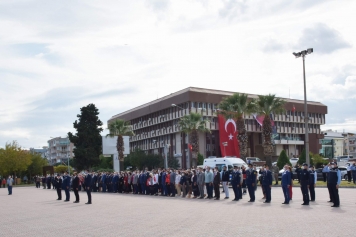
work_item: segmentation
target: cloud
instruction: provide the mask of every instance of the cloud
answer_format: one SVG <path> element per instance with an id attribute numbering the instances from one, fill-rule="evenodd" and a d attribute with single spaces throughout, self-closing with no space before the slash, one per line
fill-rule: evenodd
<path id="1" fill-rule="evenodd" d="M 236 17 L 238 17 L 245 13 L 247 9 L 247 1 L 245 0 L 223 0 L 223 7 L 219 9 L 219 16 L 225 18 L 232 19 Z"/>
<path id="2" fill-rule="evenodd" d="M 264 52 L 268 53 L 272 53 L 284 51 L 286 49 L 286 45 L 283 44 L 274 39 L 269 39 L 271 40 L 268 40 L 262 49 Z"/>
<path id="3" fill-rule="evenodd" d="M 344 40 L 342 36 L 337 30 L 333 29 L 322 23 L 318 23 L 313 27 L 304 29 L 300 38 L 295 48 L 303 49 L 314 48 L 314 52 L 325 54 L 329 54 L 335 51 L 346 48 L 350 48 L 352 46 L 348 42 Z"/>

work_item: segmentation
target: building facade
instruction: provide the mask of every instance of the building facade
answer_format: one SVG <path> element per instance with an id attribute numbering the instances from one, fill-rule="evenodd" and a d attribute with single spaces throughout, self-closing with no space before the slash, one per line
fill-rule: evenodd
<path id="1" fill-rule="evenodd" d="M 211 121 L 206 124 L 212 133 L 203 133 L 199 134 L 199 152 L 205 157 L 214 156 L 221 157 L 219 135 L 219 127 L 217 115 L 218 105 L 224 97 L 231 96 L 234 92 L 189 87 L 185 89 L 132 109 L 113 116 L 108 123 L 117 119 L 123 119 L 131 123 L 135 136 L 130 138 L 130 151 L 138 148 L 148 152 L 163 154 L 165 146 L 169 145 L 169 149 L 168 154 L 177 158 L 183 168 L 189 168 L 191 153 L 188 147 L 189 141 L 189 137 L 181 132 L 178 125 L 179 119 L 183 116 L 192 112 L 201 113 L 203 117 Z M 287 101 L 286 106 L 286 113 L 281 115 L 272 115 L 276 126 L 277 134 L 275 137 L 275 157 L 284 149 L 289 156 L 298 156 L 304 147 L 304 135 L 305 131 L 304 122 L 304 104 L 303 100 L 284 99 Z M 320 103 L 309 101 L 308 105 L 309 131 L 310 151 L 318 153 L 321 147 L 319 140 L 324 138 L 319 126 L 325 124 L 325 116 L 327 113 L 327 106 Z M 245 118 L 246 127 L 248 132 L 248 156 L 255 156 L 264 159 L 262 144 L 262 131 L 261 127 L 253 115 L 246 115 Z M 250 94 L 249 98 L 256 98 L 259 96 Z"/>
<path id="2" fill-rule="evenodd" d="M 67 164 L 69 159 L 73 158 L 74 154 L 73 153 L 74 144 L 69 141 L 69 138 L 66 138 L 56 137 L 49 140 L 48 141 L 48 151 L 47 156 L 49 163 L 49 164 L 53 165 L 57 163 L 60 163 Z"/>
<path id="3" fill-rule="evenodd" d="M 35 154 L 40 154 L 42 158 L 47 158 L 48 152 L 48 148 L 49 147 L 45 146 L 41 148 L 30 148 L 30 153 Z"/>
<path id="4" fill-rule="evenodd" d="M 354 134 L 353 133 L 349 133 L 341 132 L 330 130 L 325 130 L 327 131 L 323 131 L 324 135 L 324 139 L 321 140 L 322 147 L 321 148 L 319 153 L 323 155 L 325 157 L 331 158 L 335 158 L 339 156 L 351 155 L 355 156 L 356 155 L 355 148 L 355 142 L 356 138 Z"/>

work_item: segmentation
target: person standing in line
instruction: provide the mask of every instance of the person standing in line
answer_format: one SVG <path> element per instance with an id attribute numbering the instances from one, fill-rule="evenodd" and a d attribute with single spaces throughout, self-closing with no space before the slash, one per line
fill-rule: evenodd
<path id="1" fill-rule="evenodd" d="M 264 203 L 270 203 L 271 201 L 271 193 L 272 181 L 273 177 L 272 176 L 272 172 L 269 170 L 269 166 L 266 164 L 264 167 L 264 174 L 262 182 L 262 184 L 265 195 L 266 198 Z"/>
<path id="2" fill-rule="evenodd" d="M 223 167 L 223 168 L 221 180 L 222 182 L 223 188 L 225 195 L 225 199 L 229 199 L 229 190 L 228 186 L 230 177 L 230 171 L 228 171 L 226 166 Z"/>
<path id="3" fill-rule="evenodd" d="M 175 186 L 175 187 L 177 191 L 177 196 L 181 196 L 181 191 L 180 182 L 181 176 L 180 171 L 176 170 Z"/>
<path id="4" fill-rule="evenodd" d="M 352 167 L 351 165 L 352 179 L 354 184 L 356 184 L 356 163 L 354 160 Z"/>
<path id="5" fill-rule="evenodd" d="M 88 202 L 84 204 L 92 204 L 91 193 L 91 187 L 90 189 L 92 182 L 92 175 L 89 171 L 89 170 L 86 171 L 86 175 L 84 181 L 84 182 L 86 189 L 88 200 Z"/>
<path id="6" fill-rule="evenodd" d="M 278 181 L 279 169 L 277 165 L 278 164 L 274 164 L 272 169 L 273 175 L 275 181 L 275 185 L 278 185 Z"/>
<path id="7" fill-rule="evenodd" d="M 309 178 L 309 187 L 310 197 L 310 201 L 314 202 L 315 200 L 315 187 L 317 180 L 317 174 L 315 170 L 313 165 L 310 165 Z"/>
<path id="8" fill-rule="evenodd" d="M 309 179 L 308 164 L 304 163 L 303 165 L 303 169 L 300 172 L 299 181 L 301 185 L 301 189 L 303 197 L 303 203 L 300 205 L 309 205 L 309 191 L 308 193 L 309 185 Z"/>
<path id="9" fill-rule="evenodd" d="M 346 166 L 348 179 L 348 184 L 350 184 L 351 180 L 351 174 L 352 174 L 350 162 L 349 164 L 348 162 Z"/>
<path id="10" fill-rule="evenodd" d="M 183 170 L 181 174 L 180 184 L 182 191 L 182 198 L 185 198 L 186 196 L 187 191 L 186 186 L 187 181 L 186 174 Z"/>
<path id="11" fill-rule="evenodd" d="M 206 199 L 211 199 L 213 198 L 212 194 L 213 196 L 213 189 L 212 191 L 213 187 L 213 174 L 214 173 L 210 172 L 210 167 L 208 166 L 206 167 L 205 176 L 205 183 L 207 191 L 207 195 Z"/>
<path id="12" fill-rule="evenodd" d="M 246 175 L 246 183 L 248 190 L 250 198 L 251 199 L 247 202 L 255 202 L 255 187 L 257 176 L 257 171 L 253 169 L 253 168 L 252 164 L 249 164 L 249 170 L 247 170 Z"/>
<path id="13" fill-rule="evenodd" d="M 330 207 L 339 207 L 340 205 L 339 193 L 338 192 L 339 186 L 341 182 L 341 172 L 338 168 L 336 163 L 332 162 L 331 164 L 330 162 L 330 169 L 328 175 L 328 183 L 330 186 L 332 198 L 334 204 Z"/>
<path id="14" fill-rule="evenodd" d="M 239 176 L 237 189 L 239 194 L 239 199 L 243 199 L 242 196 L 243 198 L 242 190 L 243 180 L 243 176 L 242 171 L 239 166 L 238 168 L 237 166 L 238 178 Z"/>
<path id="15" fill-rule="evenodd" d="M 161 196 L 167 196 L 167 192 L 166 181 L 166 170 L 164 169 L 162 170 L 161 179 L 161 188 L 162 186 Z"/>
<path id="16" fill-rule="evenodd" d="M 238 189 L 239 181 L 238 183 L 239 179 L 239 174 L 237 170 L 237 166 L 234 166 L 234 168 L 232 172 L 232 176 L 231 183 L 233 190 L 235 198 L 231 201 L 238 201 L 240 197 L 240 195 Z M 223 175 L 224 177 L 224 174 Z"/>
<path id="17" fill-rule="evenodd" d="M 200 167 L 199 170 L 198 176 L 197 178 L 197 182 L 199 190 L 200 197 L 198 198 L 200 199 L 204 199 L 204 191 L 205 179 L 205 175 L 203 170 L 204 169 Z"/>
<path id="18" fill-rule="evenodd" d="M 213 183 L 214 187 L 215 199 L 213 200 L 219 200 L 220 198 L 220 185 L 221 179 L 220 172 L 219 172 L 217 167 L 215 167 L 214 174 L 214 178 Z"/>
<path id="19" fill-rule="evenodd" d="M 192 174 L 190 170 L 189 169 L 186 177 L 187 196 L 187 198 L 191 198 L 192 190 Z"/>
<path id="20" fill-rule="evenodd" d="M 199 195 L 200 197 L 199 188 L 197 182 L 197 178 L 198 178 L 196 170 L 193 170 L 192 179 L 191 177 L 192 181 L 192 187 L 194 199 L 198 198 Z"/>
<path id="21" fill-rule="evenodd" d="M 8 191 L 8 195 L 12 195 L 12 191 L 13 179 L 11 175 L 10 175 L 7 180 Z"/>
<path id="22" fill-rule="evenodd" d="M 263 179 L 266 177 L 264 177 L 266 174 L 264 166 L 263 168 L 262 166 L 258 173 L 260 174 L 259 179 L 259 181 L 260 183 L 263 196 L 262 200 L 263 199 L 266 199 L 266 195 L 263 183 Z"/>
<path id="23" fill-rule="evenodd" d="M 62 188 L 63 189 L 65 190 L 66 200 L 63 201 L 68 202 L 70 201 L 70 185 L 71 177 L 69 176 L 67 171 L 66 171 L 63 177 Z"/>
<path id="24" fill-rule="evenodd" d="M 302 168 L 301 170 L 301 168 L 297 163 L 296 168 L 295 170 L 297 174 L 298 183 L 300 183 L 301 175 Z"/>
<path id="25" fill-rule="evenodd" d="M 327 180 L 327 175 L 329 171 L 329 166 L 328 165 L 324 165 L 323 170 L 322 168 L 323 180 L 325 183 Z"/>
<path id="26" fill-rule="evenodd" d="M 107 186 L 106 185 L 107 179 L 106 181 L 107 177 L 105 172 L 103 172 L 101 179 L 102 188 L 102 192 L 104 192 L 105 194 Z"/>
<path id="27" fill-rule="evenodd" d="M 79 203 L 79 192 L 78 194 L 79 188 L 79 178 L 76 172 L 74 172 L 73 175 L 74 176 L 72 182 L 73 191 L 76 198 L 76 200 L 72 203 Z"/>
<path id="28" fill-rule="evenodd" d="M 44 176 L 42 176 L 42 183 L 43 189 L 46 189 L 46 177 Z"/>
<path id="29" fill-rule="evenodd" d="M 291 180 L 290 185 L 288 189 L 289 189 L 289 200 L 292 200 L 293 193 L 292 188 L 293 190 L 293 179 L 294 181 L 292 167 L 290 166 L 288 166 L 288 169 L 290 173 L 290 176 Z"/>
<path id="30" fill-rule="evenodd" d="M 47 189 L 51 189 L 51 177 L 48 173 L 46 181 L 47 183 Z"/>
<path id="31" fill-rule="evenodd" d="M 331 186 L 329 183 L 329 180 L 328 175 L 330 171 L 331 167 L 331 163 L 330 163 L 326 166 L 328 167 L 327 170 L 327 186 L 329 194 L 329 196 L 330 200 L 327 202 L 331 202 L 329 203 L 333 202 L 333 198 Z"/>
<path id="32" fill-rule="evenodd" d="M 289 189 L 291 181 L 291 178 L 289 170 L 287 165 L 285 165 L 284 168 L 284 172 L 282 173 L 281 182 L 282 189 L 284 194 L 285 200 L 282 204 L 289 204 Z"/>
<path id="33" fill-rule="evenodd" d="M 133 194 L 137 194 L 138 192 L 137 186 L 138 180 L 138 178 L 137 171 L 134 171 L 133 174 L 133 178 L 132 182 L 133 186 Z"/>
<path id="34" fill-rule="evenodd" d="M 5 188 L 6 183 L 6 179 L 4 177 L 2 180 L 2 187 Z"/>
<path id="35" fill-rule="evenodd" d="M 174 169 L 170 169 L 170 183 L 171 197 L 175 197 L 176 192 L 175 188 L 176 174 L 174 171 Z"/>
<path id="36" fill-rule="evenodd" d="M 241 170 L 242 176 L 243 181 L 242 179 L 243 196 L 244 195 L 246 195 L 246 180 L 247 174 L 245 166 L 242 166 Z"/>
<path id="37" fill-rule="evenodd" d="M 58 172 L 57 175 L 55 178 L 55 184 L 57 192 L 58 199 L 56 200 L 62 200 L 62 192 L 61 194 L 62 186 L 62 178 Z"/>

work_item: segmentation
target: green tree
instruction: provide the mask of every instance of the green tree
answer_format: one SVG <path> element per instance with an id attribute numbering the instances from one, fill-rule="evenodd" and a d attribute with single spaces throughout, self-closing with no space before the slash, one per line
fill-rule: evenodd
<path id="1" fill-rule="evenodd" d="M 91 168 L 95 170 L 104 169 L 113 169 L 113 160 L 112 156 L 108 157 L 106 157 L 102 155 L 99 156 L 100 161 L 98 165 L 98 166 L 93 167 Z"/>
<path id="2" fill-rule="evenodd" d="M 285 150 L 282 150 L 279 156 L 277 163 L 278 168 L 281 169 L 283 168 L 285 164 L 290 164 L 288 165 L 292 166 L 288 157 Z"/>
<path id="3" fill-rule="evenodd" d="M 152 169 L 160 167 L 162 167 L 164 162 L 164 158 L 161 156 L 157 154 L 146 154 L 143 150 L 139 149 L 134 149 L 136 150 L 132 152 L 124 159 L 130 161 L 131 166 L 138 169 L 143 169 L 148 166 L 148 169 Z M 168 163 L 170 162 L 168 159 Z"/>
<path id="4" fill-rule="evenodd" d="M 129 122 L 121 119 L 117 119 L 109 124 L 108 126 L 109 134 L 106 136 L 113 137 L 117 136 L 117 149 L 119 157 L 120 165 L 120 169 L 123 170 L 124 166 L 124 143 L 123 136 L 133 136 L 134 134 L 132 130 L 132 128 Z"/>
<path id="5" fill-rule="evenodd" d="M 199 153 L 198 156 L 198 161 L 197 165 L 203 165 L 204 159 L 203 155 Z"/>
<path id="6" fill-rule="evenodd" d="M 23 150 L 19 144 L 15 141 L 11 142 L 13 143 L 6 143 L 5 145 L 5 149 L 1 149 L 0 152 L 0 171 L 3 175 L 14 174 L 15 177 L 17 173 L 18 173 L 26 170 L 31 163 L 32 162 L 31 158 L 31 154 L 27 151 Z"/>
<path id="7" fill-rule="evenodd" d="M 54 167 L 54 172 L 57 173 L 63 173 L 67 171 L 68 171 L 68 166 L 63 165 L 59 165 Z M 73 173 L 73 171 L 72 167 L 69 166 L 69 169 L 70 173 Z"/>
<path id="8" fill-rule="evenodd" d="M 168 156 L 168 167 L 171 168 L 176 169 L 180 167 L 178 160 L 174 157 L 172 157 Z M 198 158 L 199 160 L 199 156 L 198 154 Z M 162 158 L 164 158 L 163 156 Z M 164 165 L 164 162 L 163 163 Z"/>
<path id="9" fill-rule="evenodd" d="M 298 164 L 301 165 L 304 163 L 306 163 L 306 153 L 305 149 L 303 149 L 301 155 L 299 157 Z M 314 165 L 314 163 L 312 157 L 313 153 L 309 152 L 309 155 L 311 159 L 310 160 L 310 164 L 307 165 Z"/>
<path id="10" fill-rule="evenodd" d="M 36 153 L 32 153 L 31 156 L 31 161 L 32 161 L 31 165 L 28 166 L 27 171 L 28 174 L 30 178 L 30 180 L 32 180 L 31 177 L 34 175 L 38 175 L 42 174 L 42 170 L 43 166 L 44 166 L 48 165 L 48 161 L 47 159 L 42 157 L 41 154 Z"/>
<path id="11" fill-rule="evenodd" d="M 253 111 L 259 115 L 262 115 L 264 118 L 262 126 L 263 144 L 264 154 L 268 157 L 267 164 L 271 166 L 272 156 L 274 153 L 274 145 L 272 141 L 272 128 L 270 114 L 281 114 L 285 112 L 285 101 L 277 97 L 273 94 L 269 94 L 267 95 L 259 95 L 257 100 L 253 100 Z"/>
<path id="12" fill-rule="evenodd" d="M 75 167 L 79 170 L 85 169 L 89 169 L 96 165 L 100 162 L 99 156 L 102 152 L 102 138 L 100 134 L 103 130 L 101 127 L 103 124 L 98 117 L 99 111 L 94 104 L 90 104 L 86 106 L 81 108 L 81 114 L 77 115 L 78 119 L 73 124 L 73 126 L 77 131 L 74 136 L 70 131 L 68 134 L 69 140 L 73 143 L 75 147 L 73 151 L 75 156 L 73 160 Z"/>
<path id="13" fill-rule="evenodd" d="M 322 156 L 319 154 L 315 154 L 310 152 L 310 155 L 311 161 L 316 168 L 318 168 L 322 166 L 322 165 L 326 165 L 328 162 L 328 160 L 324 160 Z"/>
<path id="14" fill-rule="evenodd" d="M 208 120 L 203 119 L 202 115 L 198 113 L 190 113 L 189 115 L 185 115 L 180 119 L 179 124 L 181 131 L 189 135 L 189 143 L 191 144 L 192 148 L 192 166 L 195 167 L 197 166 L 197 158 L 199 150 L 199 132 L 212 132 L 206 126 L 206 122 L 208 122 Z"/>
<path id="15" fill-rule="evenodd" d="M 245 158 L 247 154 L 247 145 L 248 139 L 247 132 L 244 119 L 244 115 L 250 114 L 253 110 L 253 101 L 248 99 L 248 95 L 244 94 L 236 93 L 231 96 L 225 98 L 221 101 L 219 105 L 219 110 L 220 108 L 219 114 L 221 114 L 227 119 L 232 119 L 236 120 L 236 124 L 238 133 L 237 138 L 239 142 L 238 144 L 240 152 L 240 157 Z"/>

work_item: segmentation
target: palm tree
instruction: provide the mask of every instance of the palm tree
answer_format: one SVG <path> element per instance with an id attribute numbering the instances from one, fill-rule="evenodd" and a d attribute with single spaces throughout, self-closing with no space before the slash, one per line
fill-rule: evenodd
<path id="1" fill-rule="evenodd" d="M 242 94 L 236 93 L 231 96 L 225 98 L 220 102 L 219 107 L 219 111 L 218 113 L 223 115 L 227 119 L 232 119 L 236 120 L 237 131 L 238 133 L 237 138 L 239 143 L 239 147 L 241 158 L 245 158 L 247 154 L 247 133 L 244 118 L 244 114 L 250 114 L 253 110 L 253 105 L 252 100 L 249 100 L 247 94 Z"/>
<path id="2" fill-rule="evenodd" d="M 181 118 L 179 122 L 179 126 L 182 132 L 188 134 L 189 136 L 189 141 L 192 147 L 191 149 L 192 151 L 192 166 L 196 167 L 197 163 L 197 158 L 199 150 L 199 136 L 198 132 L 212 132 L 206 126 L 206 122 L 208 122 L 208 120 L 203 119 L 202 115 L 198 113 L 191 113 L 188 115 L 186 115 Z"/>
<path id="3" fill-rule="evenodd" d="M 271 159 L 271 156 L 274 154 L 274 147 L 271 136 L 272 134 L 271 118 L 270 115 L 273 114 L 281 114 L 285 112 L 285 103 L 287 102 L 282 99 L 278 98 L 276 98 L 275 94 L 270 94 L 266 95 L 259 95 L 257 100 L 254 100 L 254 111 L 259 115 L 265 116 L 264 117 L 262 128 L 263 142 L 264 154 Z M 268 163 L 270 166 L 271 160 Z"/>
<path id="4" fill-rule="evenodd" d="M 119 157 L 120 165 L 120 169 L 123 169 L 124 161 L 124 145 L 123 136 L 132 136 L 135 134 L 134 133 L 131 126 L 129 122 L 121 119 L 118 119 L 108 125 L 109 134 L 106 136 L 113 137 L 117 136 L 117 149 Z"/>

